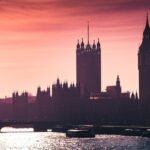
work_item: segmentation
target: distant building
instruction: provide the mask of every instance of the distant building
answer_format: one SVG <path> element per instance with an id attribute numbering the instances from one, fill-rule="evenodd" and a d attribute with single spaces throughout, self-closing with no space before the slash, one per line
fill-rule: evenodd
<path id="1" fill-rule="evenodd" d="M 22 121 L 27 120 L 28 116 L 28 94 L 29 93 L 25 92 L 20 95 L 19 96 L 18 92 L 14 93 L 13 93 L 12 97 L 13 111 L 13 119 L 16 120 Z"/>
<path id="2" fill-rule="evenodd" d="M 64 82 L 62 83 L 58 78 L 56 82 L 56 83 L 52 85 L 52 104 L 51 108 L 52 112 L 51 118 L 56 121 L 68 122 L 70 120 L 74 120 L 73 117 L 78 117 L 77 113 L 80 108 L 80 105 L 82 105 L 80 99 L 80 87 L 78 85 L 74 85 L 73 83 L 69 85 L 68 82 Z"/>
<path id="3" fill-rule="evenodd" d="M 130 98 L 130 94 L 131 93 L 127 92 L 122 93 L 120 82 L 120 80 L 119 76 L 117 76 L 116 85 L 107 86 L 106 88 L 106 92 L 102 92 L 99 96 L 99 99 L 129 99 Z"/>
<path id="4" fill-rule="evenodd" d="M 139 77 L 139 95 L 140 99 L 144 100 L 146 99 L 150 99 L 150 28 L 148 18 L 148 14 L 147 17 L 146 24 L 143 34 L 143 38 L 142 43 L 139 48 L 138 57 L 138 61 Z"/>
<path id="5" fill-rule="evenodd" d="M 70 101 L 70 103 L 74 101 L 72 100 L 76 100 L 76 101 L 80 99 L 80 88 L 78 85 L 70 84 L 69 86 L 67 82 L 62 83 L 64 84 L 60 83 L 59 79 L 58 78 L 56 84 L 53 84 L 52 87 L 52 99 L 61 103 L 67 102 L 69 103 Z"/>
<path id="6" fill-rule="evenodd" d="M 101 48 L 99 40 L 99 38 L 97 44 L 95 44 L 95 40 L 92 45 L 90 45 L 89 40 L 89 23 L 88 26 L 88 40 L 86 46 L 84 43 L 83 38 L 81 44 L 80 44 L 78 40 L 78 42 L 76 50 L 76 76 L 77 84 L 81 85 L 80 86 L 81 95 L 82 97 L 85 93 L 89 93 L 89 95 L 93 94 L 94 93 L 100 93 L 101 91 Z"/>
<path id="7" fill-rule="evenodd" d="M 121 96 L 121 89 L 119 76 L 117 76 L 116 85 L 112 86 L 107 86 L 106 89 L 107 94 L 114 98 L 120 98 Z"/>
<path id="8" fill-rule="evenodd" d="M 48 120 L 49 116 L 49 108 L 51 100 L 50 93 L 50 89 L 48 86 L 47 90 L 41 90 L 41 87 L 38 87 L 37 92 L 36 98 L 37 110 L 37 119 L 42 120 Z"/>

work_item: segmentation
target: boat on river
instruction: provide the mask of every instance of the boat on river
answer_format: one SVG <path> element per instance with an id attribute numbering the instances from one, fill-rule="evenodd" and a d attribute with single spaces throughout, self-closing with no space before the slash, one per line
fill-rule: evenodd
<path id="1" fill-rule="evenodd" d="M 90 131 L 91 130 L 87 130 L 73 129 L 69 129 L 71 130 L 67 130 L 66 135 L 67 137 L 71 137 L 82 138 L 90 138 L 95 137 L 95 134 Z"/>

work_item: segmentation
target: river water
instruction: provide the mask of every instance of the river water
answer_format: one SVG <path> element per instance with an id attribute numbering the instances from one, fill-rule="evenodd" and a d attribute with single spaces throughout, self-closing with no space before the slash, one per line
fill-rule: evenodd
<path id="1" fill-rule="evenodd" d="M 146 138 L 133 136 L 129 136 L 111 135 L 98 135 L 97 134 L 95 138 L 67 138 L 64 133 L 44 132 L 31 132 L 34 130 L 30 129 L 26 130 L 27 129 L 16 129 L 8 128 L 1 131 L 0 136 L 0 150 L 150 150 L 150 138 Z"/>

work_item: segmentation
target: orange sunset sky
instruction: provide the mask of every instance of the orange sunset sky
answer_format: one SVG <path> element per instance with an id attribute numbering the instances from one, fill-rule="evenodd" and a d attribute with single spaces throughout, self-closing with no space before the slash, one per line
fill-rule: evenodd
<path id="1" fill-rule="evenodd" d="M 27 91 L 35 95 L 38 86 L 40 86 L 44 89 L 54 83 L 57 77 L 59 77 L 61 81 L 76 82 L 76 60 L 75 56 L 77 40 L 81 40 L 83 36 L 85 43 L 87 43 L 87 22 L 90 21 L 90 43 L 92 44 L 94 40 L 100 39 L 102 51 L 102 89 L 105 90 L 106 86 L 115 84 L 116 76 L 120 74 L 120 78 L 123 91 L 131 91 L 135 92 L 138 88 L 138 76 L 137 55 L 139 46 L 142 40 L 142 36 L 146 20 L 146 14 L 150 7 L 150 0 L 94 0 L 90 1 L 84 0 L 0 0 L 0 97 L 11 96 L 12 92 L 17 91 L 21 92 L 23 91 Z"/>

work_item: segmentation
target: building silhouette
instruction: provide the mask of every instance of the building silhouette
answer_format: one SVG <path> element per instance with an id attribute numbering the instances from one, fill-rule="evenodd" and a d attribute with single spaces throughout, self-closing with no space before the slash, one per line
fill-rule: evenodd
<path id="1" fill-rule="evenodd" d="M 56 82 L 56 83 L 52 85 L 52 94 L 51 111 L 51 119 L 57 121 L 66 122 L 70 122 L 68 121 L 72 120 L 76 121 L 75 117 L 77 117 L 80 115 L 76 114 L 79 112 L 81 103 L 80 98 L 80 88 L 79 86 L 72 83 L 73 84 L 68 84 L 68 82 L 61 82 L 58 78 Z"/>
<path id="2" fill-rule="evenodd" d="M 146 24 L 143 34 L 143 38 L 142 43 L 139 48 L 138 57 L 138 61 L 139 77 L 139 95 L 140 99 L 145 100 L 150 98 L 150 28 L 149 23 L 148 16 L 147 14 Z"/>
<path id="3" fill-rule="evenodd" d="M 37 118 L 41 120 L 48 120 L 49 116 L 49 107 L 51 98 L 50 95 L 50 89 L 48 86 L 47 90 L 41 90 L 41 87 L 38 87 L 37 92 L 36 98 L 37 110 Z"/>
<path id="4" fill-rule="evenodd" d="M 120 98 L 121 94 L 121 88 L 119 76 L 117 76 L 116 85 L 112 86 L 108 86 L 106 87 L 106 91 L 108 95 L 111 95 L 111 97 L 116 98 Z"/>
<path id="5" fill-rule="evenodd" d="M 12 98 L 13 112 L 13 119 L 16 120 L 21 120 L 19 121 L 27 120 L 28 118 L 28 94 L 27 92 L 23 92 L 20 96 L 18 93 L 19 92 L 15 92 L 12 94 Z"/>
<path id="6" fill-rule="evenodd" d="M 98 99 L 101 99 L 99 100 L 104 99 L 106 100 L 107 99 L 120 99 L 118 100 L 126 99 L 130 99 L 130 92 L 126 91 L 128 92 L 122 92 L 121 84 L 119 75 L 117 75 L 116 82 L 116 84 L 114 85 L 110 85 L 106 87 L 106 91 L 105 92 L 101 92 Z"/>
<path id="7" fill-rule="evenodd" d="M 85 45 L 82 37 L 82 39 L 81 45 L 78 40 L 76 51 L 76 76 L 77 84 L 81 85 L 80 86 L 80 88 L 81 96 L 86 95 L 84 94 L 89 93 L 89 95 L 95 93 L 100 93 L 101 91 L 101 48 L 100 43 L 98 38 L 98 41 L 96 45 L 94 40 L 92 46 L 89 41 L 89 23 L 88 26 L 88 40 L 86 45 Z"/>
<path id="8" fill-rule="evenodd" d="M 138 57 L 139 77 L 139 82 L 140 100 L 137 93 L 122 92 L 122 88 L 119 75 L 117 76 L 116 80 L 113 85 L 107 86 L 105 91 L 101 91 L 101 49 L 99 39 L 96 45 L 94 40 L 93 45 L 90 45 L 89 38 L 89 24 L 88 27 L 88 38 L 87 45 L 84 46 L 84 43 L 82 39 L 81 45 L 78 41 L 76 53 L 77 73 L 77 84 L 68 84 L 68 82 L 62 82 L 58 79 L 52 86 L 47 88 L 46 90 L 42 90 L 38 87 L 36 96 L 30 96 L 26 91 L 20 95 L 17 93 L 19 92 L 13 93 L 12 98 L 5 99 L 5 102 L 0 101 L 0 119 L 6 120 L 25 121 L 41 121 L 67 125 L 74 124 L 100 124 L 111 125 L 115 124 L 130 125 L 139 125 L 143 126 L 146 125 L 150 126 L 150 101 L 142 101 L 150 98 L 150 42 L 150 28 L 148 18 L 148 14 L 147 16 L 146 25 L 143 34 L 143 40 L 141 45 L 139 49 Z"/>
<path id="9" fill-rule="evenodd" d="M 60 102 L 65 103 L 63 102 L 68 102 L 68 103 L 73 101 L 75 99 L 79 99 L 80 97 L 80 88 L 78 85 L 70 84 L 69 86 L 67 82 L 61 83 L 59 79 L 57 79 L 56 84 L 53 84 L 52 87 L 52 98 L 57 101 Z"/>

